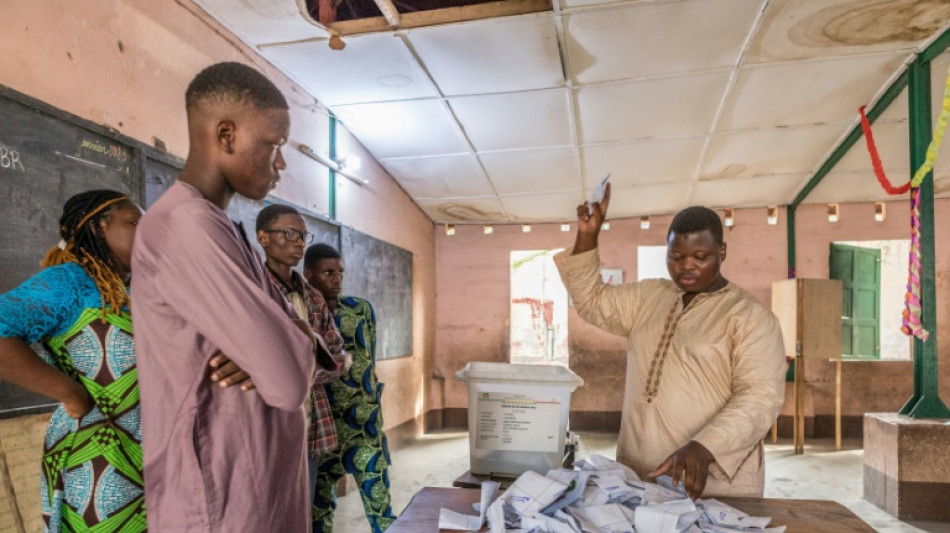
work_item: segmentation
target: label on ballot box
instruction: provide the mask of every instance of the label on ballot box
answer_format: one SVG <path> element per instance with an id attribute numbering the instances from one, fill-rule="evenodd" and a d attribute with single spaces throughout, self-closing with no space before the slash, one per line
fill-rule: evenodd
<path id="1" fill-rule="evenodd" d="M 477 401 L 477 448 L 491 450 L 559 452 L 559 445 L 561 398 L 557 395 L 530 395 L 505 392 L 480 392 Z"/>

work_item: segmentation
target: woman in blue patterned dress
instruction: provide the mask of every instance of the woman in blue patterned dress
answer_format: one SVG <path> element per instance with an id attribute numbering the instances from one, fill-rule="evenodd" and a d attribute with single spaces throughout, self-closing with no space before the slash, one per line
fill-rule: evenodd
<path id="1" fill-rule="evenodd" d="M 60 241 L 45 257 L 43 270 L 6 294 L 0 295 L 0 379 L 60 401 L 52 416 L 44 444 L 41 498 L 45 531 L 54 533 L 79 531 L 135 533 L 146 530 L 143 490 L 139 394 L 127 286 L 130 276 L 131 249 L 141 209 L 120 192 L 96 190 L 78 194 L 67 200 L 60 222 Z M 39 341 L 39 354 L 29 346 Z"/>

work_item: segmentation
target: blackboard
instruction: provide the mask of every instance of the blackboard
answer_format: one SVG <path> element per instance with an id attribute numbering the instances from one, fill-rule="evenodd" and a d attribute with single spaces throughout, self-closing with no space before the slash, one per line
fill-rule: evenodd
<path id="1" fill-rule="evenodd" d="M 0 85 L 0 197 L 4 202 L 0 215 L 0 292 L 5 292 L 15 287 L 40 270 L 39 264 L 47 250 L 58 242 L 58 220 L 67 199 L 75 194 L 89 189 L 108 188 L 130 195 L 137 202 L 141 202 L 140 164 L 136 147 L 102 127 L 48 106 Z M 50 399 L 0 383 L 0 417 L 13 416 L 49 409 Z"/>
<path id="2" fill-rule="evenodd" d="M 174 156 L 148 149 L 143 151 L 144 185 L 144 206 L 146 210 L 173 184 L 184 165 L 184 161 Z"/>
<path id="3" fill-rule="evenodd" d="M 345 269 L 343 295 L 359 296 L 368 300 L 374 305 L 377 321 L 377 340 L 376 359 L 389 359 L 413 354 L 413 324 L 412 289 L 413 253 L 345 226 L 341 230 L 341 253 Z"/>

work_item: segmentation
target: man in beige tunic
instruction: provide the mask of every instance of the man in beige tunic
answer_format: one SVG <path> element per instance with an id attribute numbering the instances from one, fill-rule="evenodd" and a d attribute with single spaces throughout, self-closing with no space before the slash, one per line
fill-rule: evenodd
<path id="1" fill-rule="evenodd" d="M 631 467 L 642 477 L 652 478 L 665 473 L 682 482 L 689 496 L 763 496 L 764 462 L 762 439 L 778 415 L 783 402 L 786 365 L 781 331 L 776 317 L 754 297 L 722 276 L 719 269 L 727 254 L 717 213 L 704 207 L 689 207 L 676 215 L 669 230 L 667 264 L 672 280 L 658 279 L 607 287 L 601 279 L 597 239 L 609 204 L 609 185 L 603 202 L 578 206 L 578 231 L 574 249 L 557 254 L 555 261 L 578 313 L 586 322 L 628 339 L 626 383 L 617 460 Z"/>

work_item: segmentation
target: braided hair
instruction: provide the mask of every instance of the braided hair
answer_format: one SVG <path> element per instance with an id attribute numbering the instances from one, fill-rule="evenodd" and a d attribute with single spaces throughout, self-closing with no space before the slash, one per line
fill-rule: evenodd
<path id="1" fill-rule="evenodd" d="M 104 320 L 108 307 L 116 314 L 129 305 L 129 299 L 125 284 L 117 272 L 115 261 L 102 233 L 100 222 L 103 218 L 109 215 L 114 207 L 130 200 L 126 195 L 112 190 L 100 189 L 83 192 L 71 197 L 65 204 L 59 223 L 60 243 L 49 250 L 41 263 L 43 267 L 53 266 L 71 262 L 79 264 L 93 280 L 101 295 L 102 301 L 102 315 Z"/>

